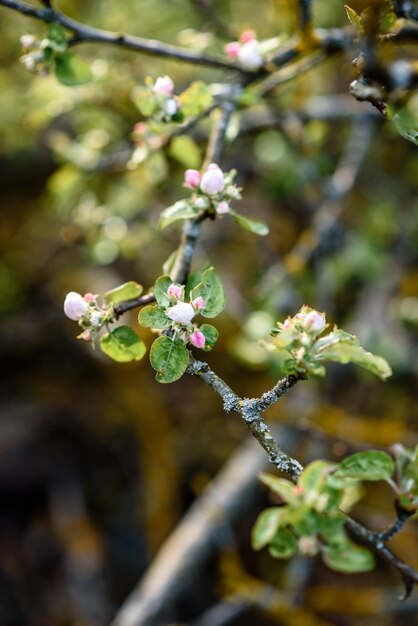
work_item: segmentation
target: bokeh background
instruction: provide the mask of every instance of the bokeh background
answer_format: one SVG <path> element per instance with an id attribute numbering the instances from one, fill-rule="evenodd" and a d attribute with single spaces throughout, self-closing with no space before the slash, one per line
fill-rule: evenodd
<path id="1" fill-rule="evenodd" d="M 0 174 L 1 196 L 0 233 L 1 384 L 0 435 L 0 625 L 5 626 L 105 626 L 125 599 L 181 517 L 248 435 L 237 416 L 224 414 L 218 398 L 197 380 L 186 377 L 173 385 L 159 386 L 146 359 L 138 364 L 116 364 L 76 339 L 77 327 L 63 315 L 62 302 L 67 291 L 102 293 L 127 280 L 138 280 L 148 289 L 162 272 L 161 266 L 179 242 L 178 226 L 161 233 L 156 227 L 160 211 L 182 196 L 182 170 L 200 165 L 208 129 L 203 122 L 189 143 L 176 143 L 127 170 L 126 157 L 132 149 L 132 128 L 141 118 L 132 100 L 132 90 L 148 76 L 172 75 L 180 92 L 196 78 L 215 83 L 226 79 L 222 73 L 97 45 L 81 46 L 78 53 L 92 65 L 93 83 L 72 89 L 59 85 L 53 77 L 33 77 L 19 61 L 21 34 L 43 35 L 44 26 L 0 7 Z M 330 321 L 359 336 L 366 348 L 386 357 L 395 373 L 386 384 L 352 367 L 330 367 L 327 380 L 304 382 L 269 412 L 269 418 L 296 434 L 294 452 L 304 463 L 317 456 L 336 459 L 366 446 L 386 448 L 397 441 L 412 446 L 417 441 L 418 253 L 418 156 L 415 146 L 401 137 L 368 103 L 358 104 L 347 93 L 354 76 L 350 55 L 341 54 L 282 86 L 270 98 L 271 109 L 257 107 L 237 113 L 229 131 L 223 169 L 237 168 L 243 191 L 242 212 L 267 222 L 271 232 L 265 239 L 250 235 L 226 219 L 205 225 L 193 267 L 214 263 L 226 286 L 228 306 L 216 323 L 222 335 L 208 362 L 240 395 L 255 396 L 270 388 L 279 374 L 277 365 L 257 343 L 275 322 L 305 303 L 327 312 Z M 417 594 L 406 603 L 398 603 L 401 581 L 384 563 L 368 574 L 345 576 L 330 572 L 318 561 L 299 559 L 291 566 L 250 550 L 250 529 L 259 511 L 270 501 L 263 487 L 255 488 L 248 511 L 231 530 L 169 622 L 218 624 L 217 620 L 196 622 L 212 605 L 229 601 L 249 603 L 227 623 L 234 626 L 278 624 L 305 626 L 416 623 Z M 58 8 L 88 24 L 220 53 L 226 40 L 199 4 L 188 0 L 62 1 Z M 213 1 L 217 16 L 236 33 L 252 26 L 261 38 L 291 35 L 296 25 L 296 1 L 259 0 Z M 374 484 L 354 511 L 357 517 L 375 529 L 389 524 L 394 516 L 389 489 Z M 325 27 L 347 25 L 342 1 L 315 1 L 315 25 Z M 411 521 L 392 545 L 399 555 L 418 568 L 417 523 Z M 135 327 L 136 313 L 126 316 Z M 153 335 L 140 331 L 149 344 Z"/>

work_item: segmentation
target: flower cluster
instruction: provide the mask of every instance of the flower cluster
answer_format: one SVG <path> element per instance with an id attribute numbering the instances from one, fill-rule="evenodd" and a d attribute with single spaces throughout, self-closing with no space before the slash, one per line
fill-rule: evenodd
<path id="1" fill-rule="evenodd" d="M 203 298 L 199 296 L 189 302 L 184 302 L 184 294 L 185 290 L 184 286 L 180 286 L 173 283 L 168 288 L 167 293 L 172 304 L 165 309 L 165 313 L 168 318 L 174 322 L 174 330 L 178 332 L 181 339 L 186 343 L 190 343 L 194 346 L 201 349 L 205 348 L 205 337 L 197 325 L 192 324 L 192 320 L 205 305 Z"/>
<path id="2" fill-rule="evenodd" d="M 86 293 L 83 297 L 81 294 L 72 291 L 66 295 L 64 303 L 64 312 L 69 319 L 78 322 L 79 326 L 83 329 L 81 333 L 77 338 L 92 343 L 98 331 L 102 328 L 104 324 L 112 321 L 112 310 L 100 307 L 97 300 L 98 296 L 91 293 Z"/>
<path id="3" fill-rule="evenodd" d="M 184 176 L 184 186 L 194 191 L 195 193 L 192 199 L 192 204 L 197 208 L 221 215 L 228 213 L 231 209 L 229 204 L 232 199 L 241 199 L 240 189 L 233 184 L 233 179 L 235 175 L 235 170 L 225 174 L 217 164 L 211 163 L 202 174 L 197 170 L 191 169 L 186 170 Z"/>
<path id="4" fill-rule="evenodd" d="M 46 76 L 49 70 L 45 53 L 46 49 L 46 40 L 38 41 L 34 35 L 28 34 L 21 36 L 20 41 L 23 50 L 25 54 L 19 59 L 24 65 L 29 72 L 35 73 L 41 76 Z"/>
<path id="5" fill-rule="evenodd" d="M 180 121 L 184 118 L 181 112 L 181 103 L 178 97 L 174 93 L 174 82 L 168 75 L 157 78 L 154 83 L 150 78 L 146 78 L 145 85 L 136 89 L 134 98 L 137 105 L 142 114 L 147 117 L 153 117 L 153 120 L 163 122 Z"/>
<path id="6" fill-rule="evenodd" d="M 323 332 L 327 326 L 324 314 L 304 305 L 295 316 L 287 318 L 283 323 L 277 321 L 277 328 L 272 329 L 273 342 L 269 344 L 262 342 L 265 348 L 272 352 L 275 351 L 282 355 L 283 362 L 282 366 L 286 373 L 296 373 L 305 374 L 309 372 L 319 375 L 322 375 L 323 366 L 315 363 L 315 359 L 313 353 L 318 343 L 318 338 Z"/>
<path id="7" fill-rule="evenodd" d="M 228 43 L 224 48 L 229 57 L 238 61 L 245 69 L 252 70 L 257 70 L 264 65 L 264 60 L 260 50 L 260 44 L 254 32 L 250 30 L 246 30 L 241 35 L 238 41 Z"/>

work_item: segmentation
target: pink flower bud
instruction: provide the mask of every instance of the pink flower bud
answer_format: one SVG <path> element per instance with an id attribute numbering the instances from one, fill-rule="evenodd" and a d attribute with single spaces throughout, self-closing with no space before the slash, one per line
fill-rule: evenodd
<path id="1" fill-rule="evenodd" d="M 196 313 L 192 305 L 188 303 L 182 302 L 178 302 L 177 304 L 170 308 L 166 310 L 166 314 L 169 318 L 175 322 L 186 325 L 190 323 Z"/>
<path id="2" fill-rule="evenodd" d="M 84 299 L 79 293 L 75 292 L 69 292 L 66 296 L 64 303 L 64 312 L 67 317 L 74 321 L 78 321 L 86 314 L 89 309 L 88 305 Z"/>
<path id="3" fill-rule="evenodd" d="M 242 44 L 248 43 L 248 42 L 256 39 L 256 36 L 254 31 L 249 29 L 245 31 L 244 30 L 239 39 Z"/>
<path id="4" fill-rule="evenodd" d="M 89 292 L 84 295 L 84 299 L 87 303 L 92 302 L 95 300 L 95 295 Z"/>
<path id="5" fill-rule="evenodd" d="M 85 330 L 79 337 L 80 338 L 87 342 L 89 342 L 92 340 L 92 336 L 90 331 L 89 330 Z"/>
<path id="6" fill-rule="evenodd" d="M 211 195 L 215 195 L 223 190 L 225 185 L 223 172 L 220 167 L 216 164 L 212 163 L 208 167 L 205 173 L 203 174 L 200 186 L 201 190 L 205 193 Z"/>
<path id="7" fill-rule="evenodd" d="M 201 349 L 204 348 L 205 344 L 205 337 L 202 332 L 198 331 L 194 331 L 190 336 L 190 343 L 194 346 Z"/>
<path id="8" fill-rule="evenodd" d="M 202 309 L 205 305 L 205 303 L 202 297 L 200 296 L 196 298 L 192 301 L 192 303 L 193 307 L 197 310 L 198 310 Z"/>
<path id="9" fill-rule="evenodd" d="M 216 213 L 219 215 L 222 215 L 228 213 L 230 208 L 227 202 L 223 201 L 219 203 L 216 209 Z"/>
<path id="10" fill-rule="evenodd" d="M 167 75 L 163 77 L 158 77 L 152 89 L 153 92 L 159 95 L 167 96 L 171 95 L 174 89 L 174 84 L 171 78 Z"/>
<path id="11" fill-rule="evenodd" d="M 240 43 L 238 42 L 230 42 L 224 46 L 224 49 L 227 54 L 230 58 L 237 58 L 240 47 Z"/>
<path id="12" fill-rule="evenodd" d="M 283 323 L 282 327 L 284 328 L 282 329 L 289 329 L 291 327 L 291 323 L 289 319 L 286 319 Z"/>
<path id="13" fill-rule="evenodd" d="M 255 38 L 240 46 L 237 58 L 243 67 L 250 70 L 255 70 L 260 68 L 264 63 L 263 58 L 259 50 L 259 43 Z"/>
<path id="14" fill-rule="evenodd" d="M 192 169 L 189 169 L 185 171 L 184 176 L 184 185 L 189 188 L 194 190 L 198 187 L 202 178 L 200 172 L 196 170 Z"/>
<path id="15" fill-rule="evenodd" d="M 316 311 L 312 311 L 307 313 L 305 317 L 305 322 L 304 324 L 307 329 L 308 330 L 315 333 L 320 333 L 325 327 L 325 316 Z"/>
<path id="16" fill-rule="evenodd" d="M 182 296 L 183 291 L 183 287 L 178 286 L 173 283 L 169 287 L 167 291 L 167 294 L 171 297 L 178 299 Z"/>

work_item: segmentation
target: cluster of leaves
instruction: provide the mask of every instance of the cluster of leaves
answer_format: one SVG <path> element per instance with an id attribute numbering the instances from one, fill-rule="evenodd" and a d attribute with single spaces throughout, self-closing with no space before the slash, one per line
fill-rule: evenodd
<path id="1" fill-rule="evenodd" d="M 70 87 L 85 84 L 91 80 L 91 73 L 89 65 L 84 61 L 75 55 L 68 51 L 68 39 L 65 31 L 59 23 L 51 23 L 48 27 L 47 36 L 40 41 L 31 35 L 26 35 L 21 38 L 22 45 L 26 53 L 21 60 L 28 69 L 42 75 L 46 75 L 50 72 L 53 71 L 58 81 L 62 84 Z"/>
<path id="2" fill-rule="evenodd" d="M 374 566 L 374 557 L 370 551 L 353 543 L 347 535 L 344 527 L 345 515 L 340 508 L 345 509 L 358 498 L 359 486 L 362 481 L 390 481 L 395 471 L 395 463 L 386 452 L 372 450 L 353 454 L 339 464 L 318 460 L 308 465 L 301 474 L 296 485 L 285 479 L 266 474 L 261 474 L 261 480 L 283 501 L 282 505 L 269 508 L 263 511 L 258 518 L 253 530 L 252 541 L 254 549 L 259 550 L 267 545 L 273 557 L 286 559 L 297 553 L 310 556 L 321 554 L 324 561 L 331 569 L 341 572 L 350 573 L 371 570 Z M 414 484 L 417 489 L 418 478 L 415 466 Z"/>
<path id="3" fill-rule="evenodd" d="M 133 99 L 135 104 L 142 115 L 147 118 L 152 118 L 154 122 L 169 122 L 180 123 L 189 118 L 198 115 L 211 105 L 213 100 L 212 94 L 208 85 L 201 81 L 195 81 L 177 97 L 173 94 L 164 94 L 155 89 L 156 84 L 151 77 L 146 77 L 144 86 L 138 86 L 133 93 Z M 175 100 L 177 104 L 177 111 L 171 116 L 165 109 L 168 97 Z"/>
<path id="4" fill-rule="evenodd" d="M 284 323 L 277 322 L 278 328 L 272 329 L 271 332 L 273 339 L 271 343 L 261 343 L 271 352 L 275 352 L 280 361 L 281 368 L 285 374 L 291 374 L 324 376 L 326 371 L 323 362 L 330 361 L 344 364 L 354 363 L 368 370 L 382 379 L 385 379 L 391 375 L 391 368 L 384 358 L 368 352 L 361 347 L 356 336 L 350 334 L 334 326 L 330 333 L 322 334 L 326 327 L 325 314 L 320 313 L 304 305 L 294 317 L 288 317 Z"/>
<path id="5" fill-rule="evenodd" d="M 204 215 L 208 215 L 213 219 L 228 213 L 236 223 L 244 229 L 254 234 L 262 236 L 267 235 L 269 231 L 267 226 L 262 222 L 256 221 L 236 212 L 230 205 L 231 200 L 241 200 L 241 189 L 234 184 L 236 173 L 235 169 L 223 174 L 224 182 L 222 189 L 218 192 L 214 194 L 207 193 L 198 185 L 194 188 L 193 193 L 189 199 L 181 199 L 165 209 L 161 214 L 159 222 L 159 227 L 163 229 L 176 222 L 191 219 L 198 219 Z M 223 211 L 219 209 L 225 207 Z"/>
<path id="6" fill-rule="evenodd" d="M 211 350 L 218 337 L 218 330 L 210 324 L 197 325 L 191 321 L 176 321 L 176 315 L 170 316 L 170 311 L 180 303 L 184 303 L 184 300 L 172 298 L 168 291 L 173 282 L 169 276 L 162 276 L 155 282 L 154 291 L 157 305 L 144 307 L 139 314 L 139 324 L 143 327 L 164 331 L 164 335 L 159 337 L 153 342 L 150 352 L 150 361 L 152 366 L 157 372 L 156 376 L 157 382 L 168 383 L 178 380 L 185 372 L 189 363 L 190 356 L 186 346 L 192 338 L 194 333 L 199 332 L 204 336 L 204 350 Z M 197 285 L 187 293 L 191 303 L 196 302 L 199 298 L 204 305 L 195 312 L 207 318 L 213 318 L 220 314 L 225 307 L 226 299 L 223 285 L 212 267 L 203 272 Z"/>

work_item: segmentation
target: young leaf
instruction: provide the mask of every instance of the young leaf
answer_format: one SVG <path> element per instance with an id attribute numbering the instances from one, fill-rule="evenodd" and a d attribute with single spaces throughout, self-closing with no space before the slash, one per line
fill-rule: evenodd
<path id="1" fill-rule="evenodd" d="M 100 347 L 105 354 L 117 362 L 124 362 L 137 361 L 143 358 L 146 352 L 145 344 L 133 329 L 127 326 L 120 326 L 102 337 L 100 341 Z"/>
<path id="2" fill-rule="evenodd" d="M 322 556 L 325 563 L 333 570 L 344 573 L 352 573 L 369 571 L 373 569 L 375 565 L 375 560 L 373 554 L 368 550 L 355 544 L 348 539 L 343 543 L 338 543 L 334 545 L 325 546 L 322 551 Z"/>
<path id="3" fill-rule="evenodd" d="M 339 468 L 333 475 L 340 478 L 352 478 L 360 480 L 367 480 L 372 481 L 385 480 L 391 477 L 395 470 L 395 464 L 391 457 L 386 453 L 382 451 L 372 450 L 355 453 L 342 461 Z"/>
<path id="4" fill-rule="evenodd" d="M 211 104 L 212 100 L 212 96 L 208 87 L 207 84 L 201 81 L 194 81 L 179 97 L 181 104 L 181 110 L 186 118 L 187 117 L 197 115 Z"/>
<path id="5" fill-rule="evenodd" d="M 55 62 L 55 74 L 58 81 L 62 84 L 68 86 L 76 86 L 84 84 L 88 82 L 92 79 L 91 71 L 89 65 L 82 59 L 70 53 L 58 55 Z"/>
<path id="6" fill-rule="evenodd" d="M 286 513 L 285 508 L 276 507 L 272 507 L 264 510 L 258 517 L 252 531 L 252 546 L 254 550 L 260 550 L 272 540 L 280 526 L 284 520 L 283 518 Z"/>
<path id="7" fill-rule="evenodd" d="M 282 500 L 287 503 L 294 501 L 296 497 L 295 490 L 295 485 L 289 481 L 285 479 L 276 477 L 276 476 L 266 473 L 260 473 L 259 476 L 260 481 L 268 487 L 276 494 L 279 495 Z"/>
<path id="8" fill-rule="evenodd" d="M 347 5 L 343 5 L 346 12 L 348 18 L 350 22 L 356 29 L 359 35 L 363 32 L 363 26 L 362 21 L 360 15 L 356 13 L 356 11 Z"/>
<path id="9" fill-rule="evenodd" d="M 139 324 L 144 327 L 159 329 L 165 329 L 169 328 L 171 324 L 171 320 L 165 315 L 164 308 L 159 306 L 154 306 L 150 305 L 143 308 L 140 312 L 138 318 Z"/>
<path id="10" fill-rule="evenodd" d="M 266 224 L 262 222 L 258 222 L 251 219 L 235 212 L 235 211 L 229 208 L 229 212 L 232 217 L 241 227 L 250 232 L 257 235 L 264 236 L 268 234 L 269 230 Z"/>
<path id="11" fill-rule="evenodd" d="M 295 536 L 292 532 L 286 529 L 279 529 L 272 541 L 270 542 L 269 551 L 272 557 L 279 558 L 289 558 L 295 554 L 298 548 L 298 544 L 297 540 Z"/>
<path id="12" fill-rule="evenodd" d="M 321 351 L 321 360 L 327 360 L 337 362 L 344 364 L 350 363 L 354 363 L 366 369 L 384 380 L 392 374 L 392 370 L 387 362 L 383 357 L 377 356 L 365 350 L 360 345 L 356 345 L 350 342 L 342 341 L 322 350 Z"/>
<path id="13" fill-rule="evenodd" d="M 166 336 L 162 336 L 155 340 L 151 348 L 150 355 L 150 361 L 153 368 L 157 371 L 156 378 L 158 382 L 165 383 L 173 382 L 177 380 L 183 375 L 187 368 L 189 361 L 189 354 L 184 343 L 181 339 L 174 340 Z"/>
<path id="14" fill-rule="evenodd" d="M 204 299 L 205 306 L 199 311 L 201 315 L 210 318 L 214 318 L 225 308 L 226 298 L 224 288 L 219 278 L 212 267 L 202 273 L 201 282 L 192 290 L 191 295 L 193 300 L 200 296 Z"/>
<path id="15" fill-rule="evenodd" d="M 144 288 L 139 284 L 133 281 L 130 281 L 119 286 L 109 291 L 104 294 L 104 299 L 107 305 L 111 304 L 116 305 L 123 301 L 128 300 L 134 299 L 140 296 Z"/>
<path id="16" fill-rule="evenodd" d="M 215 344 L 218 338 L 219 334 L 218 330 L 213 326 L 209 324 L 203 324 L 199 329 L 203 334 L 205 338 L 205 344 L 204 351 L 210 351 Z"/>
<path id="17" fill-rule="evenodd" d="M 162 307 L 168 307 L 171 303 L 170 299 L 167 293 L 168 288 L 172 283 L 170 276 L 165 275 L 158 278 L 154 286 L 154 293 L 157 303 Z"/>
<path id="18" fill-rule="evenodd" d="M 159 106 L 156 98 L 154 93 L 150 89 L 144 88 L 138 88 L 135 93 L 135 97 L 134 101 L 141 114 L 146 117 L 152 116 L 157 110 Z"/>
<path id="19" fill-rule="evenodd" d="M 160 229 L 163 229 L 175 222 L 180 220 L 191 219 L 196 218 L 199 214 L 199 210 L 192 206 L 190 204 L 187 200 L 180 200 L 173 205 L 163 210 L 160 216 L 158 225 Z"/>

